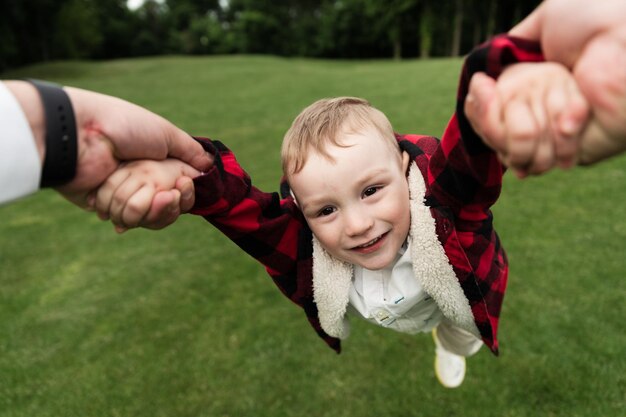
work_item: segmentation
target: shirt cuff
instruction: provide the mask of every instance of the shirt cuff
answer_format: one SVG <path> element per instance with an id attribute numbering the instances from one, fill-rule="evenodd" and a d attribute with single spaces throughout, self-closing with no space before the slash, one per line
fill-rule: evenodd
<path id="1" fill-rule="evenodd" d="M 0 136 L 0 204 L 7 202 L 32 193 L 39 189 L 41 170 L 41 160 L 35 143 L 35 139 L 25 115 L 17 100 L 6 86 L 0 81 L 0 125 L 2 129 Z"/>

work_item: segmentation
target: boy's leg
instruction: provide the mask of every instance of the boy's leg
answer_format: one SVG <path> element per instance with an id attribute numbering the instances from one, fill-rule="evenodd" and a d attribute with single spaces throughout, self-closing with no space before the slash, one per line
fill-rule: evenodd
<path id="1" fill-rule="evenodd" d="M 438 379 L 443 386 L 450 388 L 454 388 L 460 386 L 464 379 L 466 366 L 465 363 L 465 358 L 474 354 L 479 350 L 482 345 L 482 341 L 470 333 L 454 325 L 448 319 L 443 319 L 441 323 L 433 330 L 433 336 L 436 346 L 435 371 Z"/>

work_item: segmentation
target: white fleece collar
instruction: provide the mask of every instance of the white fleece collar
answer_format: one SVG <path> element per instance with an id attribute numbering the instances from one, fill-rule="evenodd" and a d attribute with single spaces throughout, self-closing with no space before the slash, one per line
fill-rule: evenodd
<path id="1" fill-rule="evenodd" d="M 434 299 L 444 316 L 460 327 L 480 337 L 470 306 L 436 233 L 435 222 L 428 207 L 424 204 L 425 190 L 425 182 L 417 165 L 413 162 L 410 168 L 408 179 L 410 199 L 411 222 L 409 235 L 414 275 L 421 282 L 424 290 Z M 325 250 L 314 235 L 313 240 L 313 280 L 314 300 L 317 306 L 321 327 L 328 335 L 344 339 L 349 336 L 349 325 L 346 315 L 353 275 L 353 265 L 336 259 Z"/>

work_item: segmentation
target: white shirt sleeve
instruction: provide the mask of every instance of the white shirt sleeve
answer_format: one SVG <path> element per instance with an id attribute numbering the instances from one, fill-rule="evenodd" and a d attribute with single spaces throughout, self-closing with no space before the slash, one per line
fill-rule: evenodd
<path id="1" fill-rule="evenodd" d="M 31 129 L 19 103 L 4 83 L 0 82 L 0 204 L 16 199 L 34 192 L 39 189 L 40 176 L 42 168 L 39 155 Z"/>

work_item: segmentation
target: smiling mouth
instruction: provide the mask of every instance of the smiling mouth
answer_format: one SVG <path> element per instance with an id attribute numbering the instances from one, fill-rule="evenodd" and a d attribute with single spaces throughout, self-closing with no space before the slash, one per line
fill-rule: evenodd
<path id="1" fill-rule="evenodd" d="M 371 247 L 375 245 L 387 236 L 388 232 L 385 233 L 366 243 L 355 247 L 353 249 L 357 250 L 362 249 L 366 249 Z"/>

